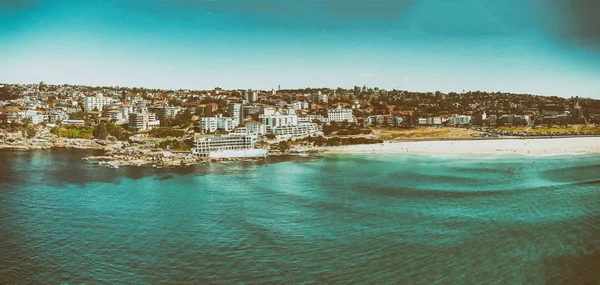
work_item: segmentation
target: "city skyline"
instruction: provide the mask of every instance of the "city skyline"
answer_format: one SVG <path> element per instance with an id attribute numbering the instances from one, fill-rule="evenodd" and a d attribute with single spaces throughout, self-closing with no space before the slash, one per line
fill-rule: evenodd
<path id="1" fill-rule="evenodd" d="M 0 62 L 5 68 L 0 71 L 0 81 L 8 83 L 34 83 L 137 87 L 169 89 L 276 89 L 279 84 L 284 90 L 310 87 L 347 88 L 354 85 L 427 92 L 495 91 L 567 97 L 574 96 L 600 98 L 600 38 L 597 31 L 589 29 L 598 23 L 587 11 L 597 3 L 579 0 L 579 6 L 560 0 L 553 0 L 552 6 L 536 0 L 522 1 L 456 1 L 450 4 L 435 0 L 393 1 L 322 1 L 85 1 L 55 1 L 0 1 L 0 15 L 5 19 L 1 25 Z"/>

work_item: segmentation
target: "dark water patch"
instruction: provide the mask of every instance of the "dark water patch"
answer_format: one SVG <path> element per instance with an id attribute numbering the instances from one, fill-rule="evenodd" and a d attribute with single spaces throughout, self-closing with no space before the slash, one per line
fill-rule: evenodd
<path id="1" fill-rule="evenodd" d="M 596 251 L 596 252 L 579 256 L 567 256 L 552 258 L 545 262 L 546 271 L 545 272 L 547 284 L 600 284 L 600 263 L 600 251 Z"/>
<path id="2" fill-rule="evenodd" d="M 546 179 L 550 181 L 559 182 L 575 182 L 583 180 L 589 180 L 595 178 L 597 178 L 600 171 L 600 161 L 590 161 L 595 164 L 581 165 L 576 165 L 562 164 L 557 168 L 547 170 L 542 173 L 542 176 Z"/>
<path id="3" fill-rule="evenodd" d="M 164 175 L 166 176 L 162 176 L 154 178 L 156 180 L 168 180 L 173 179 L 173 175 Z"/>

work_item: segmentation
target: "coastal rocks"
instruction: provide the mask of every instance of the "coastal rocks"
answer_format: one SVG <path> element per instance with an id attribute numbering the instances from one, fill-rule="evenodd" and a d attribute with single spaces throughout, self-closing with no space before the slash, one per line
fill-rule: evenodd
<path id="1" fill-rule="evenodd" d="M 120 162 L 118 161 L 101 161 L 97 164 L 104 165 L 105 165 L 111 168 L 115 168 L 115 169 L 119 168 L 120 164 Z"/>

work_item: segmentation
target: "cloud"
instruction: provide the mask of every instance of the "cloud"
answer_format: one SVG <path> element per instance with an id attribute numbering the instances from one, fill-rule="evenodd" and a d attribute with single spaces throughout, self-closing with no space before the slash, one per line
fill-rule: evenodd
<path id="1" fill-rule="evenodd" d="M 358 76 L 362 77 L 366 77 L 364 78 L 373 77 L 373 74 L 369 73 L 363 73 Z"/>
<path id="2" fill-rule="evenodd" d="M 167 71 L 170 72 L 172 71 L 172 68 L 170 67 L 168 67 L 164 69 Z"/>

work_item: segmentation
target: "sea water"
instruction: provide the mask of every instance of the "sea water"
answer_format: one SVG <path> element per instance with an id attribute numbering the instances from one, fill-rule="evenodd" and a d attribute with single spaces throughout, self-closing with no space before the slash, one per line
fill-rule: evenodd
<path id="1" fill-rule="evenodd" d="M 88 152 L 59 150 L 0 151 L 0 284 L 223 284 L 234 283 L 325 284 L 597 284 L 600 280 L 600 155 L 474 157 L 438 157 L 418 155 L 327 155 L 323 157 L 270 158 L 254 162 L 208 163 L 177 169 L 160 169 L 133 167 L 109 168 L 81 160 Z"/>

